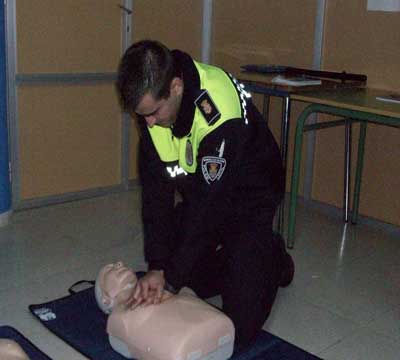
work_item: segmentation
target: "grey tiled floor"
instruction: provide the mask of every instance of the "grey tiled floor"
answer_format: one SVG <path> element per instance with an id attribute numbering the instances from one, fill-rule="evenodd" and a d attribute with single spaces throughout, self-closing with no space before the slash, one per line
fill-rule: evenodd
<path id="1" fill-rule="evenodd" d="M 296 262 L 297 270 L 293 284 L 279 292 L 272 314 L 265 325 L 265 329 L 325 359 L 396 360 L 400 358 L 400 239 L 389 233 L 362 225 L 344 227 L 341 221 L 300 206 L 297 227 L 297 237 L 295 247 L 291 252 Z M 142 237 L 139 211 L 140 207 L 138 191 L 133 191 L 13 213 L 10 225 L 0 229 L 0 325 L 14 326 L 54 360 L 79 360 L 85 358 L 43 328 L 29 313 L 27 305 L 47 301 L 66 295 L 68 287 L 77 280 L 95 278 L 99 268 L 106 263 L 120 259 L 129 264 L 135 264 L 136 269 L 146 269 L 142 253 Z"/>

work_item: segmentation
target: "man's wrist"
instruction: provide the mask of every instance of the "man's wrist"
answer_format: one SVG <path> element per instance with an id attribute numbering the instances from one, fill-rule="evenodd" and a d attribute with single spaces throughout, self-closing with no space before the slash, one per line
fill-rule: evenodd
<path id="1" fill-rule="evenodd" d="M 153 271 L 161 271 L 164 279 L 165 280 L 165 284 L 164 288 L 168 291 L 174 294 L 178 294 L 179 289 L 173 286 L 168 279 L 168 273 L 166 276 L 164 268 L 165 262 L 158 261 L 148 262 L 148 272 Z"/>
<path id="2" fill-rule="evenodd" d="M 165 285 L 164 283 L 164 289 L 174 294 L 177 294 L 178 292 L 178 290 L 174 287 L 167 281 L 165 276 L 164 274 L 164 270 L 162 269 L 152 269 L 154 270 L 149 270 L 149 272 L 154 272 L 158 273 L 163 277 Z"/>

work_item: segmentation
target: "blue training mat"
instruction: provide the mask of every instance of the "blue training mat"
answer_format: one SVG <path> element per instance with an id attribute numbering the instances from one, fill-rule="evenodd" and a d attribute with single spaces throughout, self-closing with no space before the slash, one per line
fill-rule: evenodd
<path id="1" fill-rule="evenodd" d="M 13 340 L 19 344 L 31 360 L 51 360 L 51 358 L 46 355 L 41 351 L 31 342 L 23 335 L 15 329 L 9 326 L 0 326 L 0 338 L 8 339 Z"/>
<path id="2" fill-rule="evenodd" d="M 79 292 L 42 304 L 30 305 L 29 308 L 33 315 L 48 329 L 85 356 L 93 360 L 124 360 L 126 358 L 115 352 L 109 344 L 108 337 L 106 330 L 106 316 L 98 307 L 95 299 L 93 286 Z M 239 360 L 315 360 L 321 359 L 269 333 L 262 331 L 259 336 L 255 344 L 245 352 L 235 355 L 230 359 Z"/>

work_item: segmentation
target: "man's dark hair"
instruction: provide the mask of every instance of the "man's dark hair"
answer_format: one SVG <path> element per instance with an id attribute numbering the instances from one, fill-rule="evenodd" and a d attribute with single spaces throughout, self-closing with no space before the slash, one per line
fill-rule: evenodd
<path id="1" fill-rule="evenodd" d="M 175 73 L 174 68 L 174 61 L 170 50 L 165 46 L 157 41 L 147 40 L 142 40 L 130 46 L 124 54 L 120 62 L 118 70 L 118 76 L 116 85 L 122 108 L 129 113 L 134 111 L 145 94 L 149 93 L 157 100 L 168 97 L 170 93 L 170 85 Z"/>

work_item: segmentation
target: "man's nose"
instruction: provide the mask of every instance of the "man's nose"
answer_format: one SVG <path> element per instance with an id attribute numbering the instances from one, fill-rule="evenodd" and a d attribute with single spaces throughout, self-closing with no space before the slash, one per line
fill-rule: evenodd
<path id="1" fill-rule="evenodd" d="M 147 116 L 149 117 L 145 117 L 146 122 L 149 127 L 153 127 L 156 123 L 157 120 L 155 116 Z"/>

